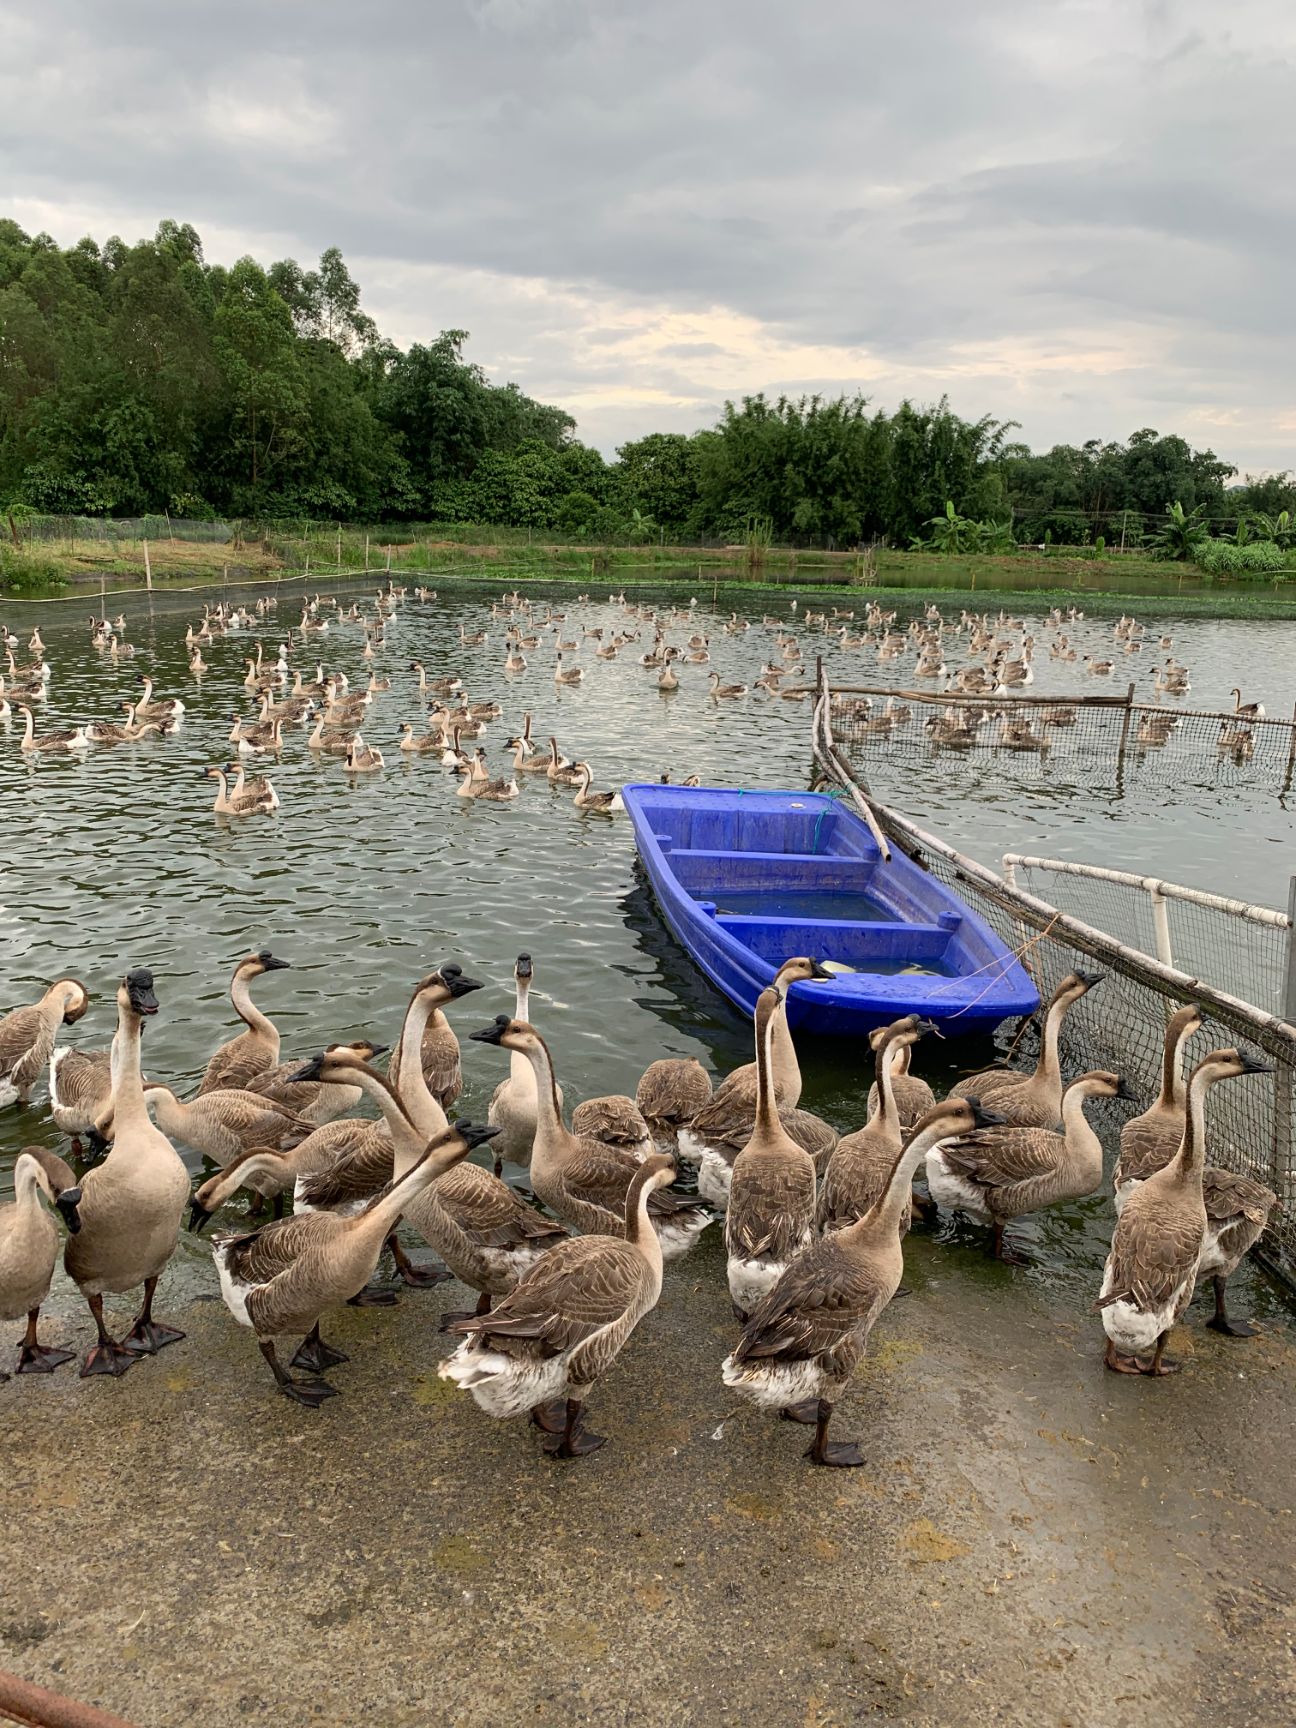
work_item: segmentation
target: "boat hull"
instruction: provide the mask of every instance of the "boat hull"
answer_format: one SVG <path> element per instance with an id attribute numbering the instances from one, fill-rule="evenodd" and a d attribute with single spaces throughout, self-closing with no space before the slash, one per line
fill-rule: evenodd
<path id="1" fill-rule="evenodd" d="M 984 1035 L 1004 1019 L 1034 1012 L 1040 1001 L 1033 982 L 993 929 L 960 898 L 898 850 L 884 863 L 868 826 L 838 800 L 819 794 L 629 784 L 622 789 L 643 864 L 666 926 L 713 984 L 748 1015 L 785 957 L 810 954 L 835 970 L 832 982 L 793 985 L 787 998 L 790 1027 L 829 1036 L 857 1036 L 912 1012 L 931 1019 L 945 1036 Z"/>

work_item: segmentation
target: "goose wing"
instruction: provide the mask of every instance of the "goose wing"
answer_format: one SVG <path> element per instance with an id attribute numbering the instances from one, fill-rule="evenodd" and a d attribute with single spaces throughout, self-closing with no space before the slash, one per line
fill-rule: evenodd
<path id="1" fill-rule="evenodd" d="M 1030 1181 L 1054 1170 L 1066 1151 L 1065 1136 L 1048 1130 L 1022 1127 L 1008 1127 L 977 1130 L 940 1143 L 945 1161 L 952 1170 L 985 1187 L 1007 1187 Z"/>
<path id="2" fill-rule="evenodd" d="M 588 1100 L 579 1105 L 573 1113 L 571 1120 L 572 1131 L 578 1135 L 589 1135 L 605 1143 L 629 1150 L 650 1138 L 648 1126 L 637 1104 L 626 1095 L 609 1095 Z"/>
<path id="3" fill-rule="evenodd" d="M 326 1168 L 301 1179 L 300 1198 L 305 1205 L 316 1208 L 331 1209 L 367 1200 L 379 1192 L 391 1181 L 394 1171 L 394 1150 L 386 1124 L 358 1123 L 353 1124 L 356 1134 L 355 1141 L 342 1140 L 346 1149 Z"/>
<path id="4" fill-rule="evenodd" d="M 283 1272 L 296 1265 L 303 1255 L 318 1248 L 328 1235 L 342 1222 L 325 1213 L 308 1212 L 295 1214 L 248 1234 L 215 1238 L 215 1245 L 224 1252 L 226 1266 L 235 1281 L 253 1286 L 264 1286 Z"/>
<path id="5" fill-rule="evenodd" d="M 19 1086 L 32 1084 L 47 1060 L 54 1046 L 54 1033 L 36 1006 L 27 1006 L 15 1010 L 0 1021 L 0 1077 L 10 1077 Z"/>
<path id="6" fill-rule="evenodd" d="M 461 1053 L 458 1037 L 449 1024 L 439 1026 L 430 1024 L 424 1031 L 421 1050 L 423 1074 L 428 1089 L 446 1110 L 462 1093 Z M 400 1046 L 399 1040 L 393 1049 L 388 1065 L 388 1077 L 393 1085 L 400 1089 Z"/>
<path id="7" fill-rule="evenodd" d="M 837 1237 L 827 1237 L 797 1257 L 752 1314 L 733 1353 L 735 1361 L 824 1359 L 839 1370 L 849 1369 L 857 1356 L 868 1327 L 894 1292 L 894 1286 L 868 1257 L 843 1250 Z"/>
<path id="8" fill-rule="evenodd" d="M 572 1238 L 545 1255 L 490 1314 L 458 1322 L 451 1330 L 472 1334 L 484 1334 L 488 1341 L 528 1340 L 542 1347 L 545 1354 L 555 1355 L 572 1349 L 624 1317 L 641 1289 L 647 1266 L 638 1250 L 621 1241 L 599 1236 Z"/>
<path id="9" fill-rule="evenodd" d="M 242 1137 L 255 1137 L 255 1143 L 279 1150 L 290 1150 L 314 1133 L 314 1125 L 296 1116 L 286 1107 L 249 1089 L 233 1088 L 217 1088 L 203 1095 L 203 1107 L 211 1109 L 223 1124 Z"/>
<path id="10" fill-rule="evenodd" d="M 511 1188 L 487 1170 L 467 1162 L 458 1164 L 435 1182 L 432 1192 L 456 1225 L 475 1246 L 509 1248 L 530 1242 L 567 1235 L 564 1228 L 526 1205 Z"/>
<path id="11" fill-rule="evenodd" d="M 1136 1204 L 1148 1194 L 1146 1184 L 1131 1197 L 1118 1221 L 1107 1263 L 1107 1294 L 1099 1300 L 1099 1308 L 1126 1299 L 1145 1313 L 1167 1309 L 1195 1270 L 1203 1240 L 1202 1215 L 1194 1209 L 1161 1207 Z"/>
<path id="12" fill-rule="evenodd" d="M 640 1079 L 636 1093 L 636 1104 L 649 1123 L 688 1125 L 712 1097 L 712 1086 L 709 1077 L 699 1063 L 691 1059 L 666 1058 L 651 1063 Z"/>
<path id="13" fill-rule="evenodd" d="M 1243 1217 L 1252 1224 L 1264 1225 L 1277 1202 L 1277 1194 L 1251 1177 L 1214 1167 L 1207 1167 L 1203 1173 L 1203 1197 L 1208 1218 L 1213 1225 L 1221 1225 Z"/>
<path id="14" fill-rule="evenodd" d="M 802 1245 L 814 1214 L 816 1181 L 813 1167 L 803 1156 L 780 1158 L 763 1155 L 741 1155 L 734 1168 L 733 1189 L 726 1218 L 726 1239 L 730 1253 L 749 1259 L 765 1258 L 788 1261 Z"/>
<path id="15" fill-rule="evenodd" d="M 244 1032 L 217 1050 L 209 1061 L 198 1090 L 199 1095 L 218 1089 L 247 1088 L 254 1079 L 272 1065 L 269 1054 L 259 1041 Z"/>

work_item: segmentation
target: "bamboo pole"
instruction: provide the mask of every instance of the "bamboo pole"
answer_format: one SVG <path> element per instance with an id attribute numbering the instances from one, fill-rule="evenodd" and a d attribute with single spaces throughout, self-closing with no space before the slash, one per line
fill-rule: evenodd
<path id="1" fill-rule="evenodd" d="M 146 581 L 146 588 L 150 593 L 152 589 L 151 566 L 148 544 L 146 539 L 142 542 L 143 547 Z"/>

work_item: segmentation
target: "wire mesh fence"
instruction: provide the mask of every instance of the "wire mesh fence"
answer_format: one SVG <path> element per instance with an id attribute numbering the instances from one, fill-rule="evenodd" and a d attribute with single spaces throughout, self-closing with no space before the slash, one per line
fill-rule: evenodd
<path id="1" fill-rule="evenodd" d="M 1199 788 L 1256 784 L 1285 794 L 1292 789 L 1296 757 L 1296 720 L 1134 702 L 1132 684 L 1124 695 L 1049 698 L 1020 695 L 978 695 L 866 686 L 833 689 L 830 720 L 835 740 L 866 773 L 887 763 L 901 770 L 938 756 L 947 763 L 962 757 L 976 764 L 978 774 L 992 757 L 997 778 L 1016 784 L 1062 783 L 1117 788 L 1135 778 Z"/>
<path id="2" fill-rule="evenodd" d="M 1067 1076 L 1100 1067 L 1120 1072 L 1143 1100 L 1125 1111 L 1132 1114 L 1150 1102 L 1160 1082 L 1167 1019 L 1183 1002 L 1196 1002 L 1205 1022 L 1186 1053 L 1189 1063 L 1212 1048 L 1239 1043 L 1257 1046 L 1274 1065 L 1271 1079 L 1219 1087 L 1212 1095 L 1209 1119 L 1209 1162 L 1256 1178 L 1280 1198 L 1261 1245 L 1264 1255 L 1287 1282 L 1296 1286 L 1296 1028 L 1286 1020 L 1281 996 L 1288 972 L 1289 920 L 1269 909 L 1244 907 L 1230 915 L 1221 897 L 1174 898 L 1170 965 L 1157 957 L 1159 915 L 1149 893 L 1093 875 L 1056 867 L 1050 881 L 1071 891 L 1063 906 L 1038 896 L 981 865 L 871 797 L 835 732 L 843 698 L 822 680 L 813 711 L 813 753 L 821 776 L 844 791 L 888 839 L 967 901 L 1020 956 L 1045 1001 L 1074 967 L 1096 965 L 1107 975 L 1101 989 L 1086 995 L 1065 1020 L 1060 1054 Z M 1114 1148 L 1123 1116 L 1115 1101 L 1097 1105 L 1093 1115 L 1107 1145 Z M 1017 1029 L 1017 1059 L 1029 1063 L 1038 1048 L 1038 1025 Z M 1014 874 L 1035 875 L 1056 861 L 1017 861 Z"/>

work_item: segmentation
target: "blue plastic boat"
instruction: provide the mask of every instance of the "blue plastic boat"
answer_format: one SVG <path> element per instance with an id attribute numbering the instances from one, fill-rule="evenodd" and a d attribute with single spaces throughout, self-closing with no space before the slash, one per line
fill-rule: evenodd
<path id="1" fill-rule="evenodd" d="M 794 984 L 788 996 L 790 1026 L 828 1035 L 859 1035 L 913 1011 L 932 1019 L 946 1036 L 987 1033 L 1003 1019 L 1035 1012 L 1040 1000 L 1031 979 L 989 925 L 952 892 L 895 847 L 885 863 L 866 822 L 836 799 L 808 792 L 758 792 L 629 783 L 622 790 L 640 853 L 665 922 L 702 971 L 730 1000 L 749 1014 L 783 959 L 800 953 L 817 958 L 835 972 L 832 983 Z"/>

